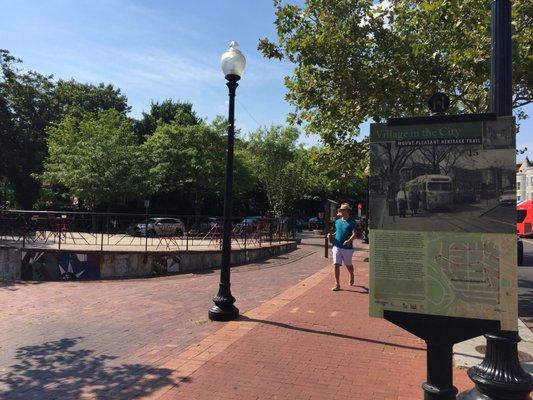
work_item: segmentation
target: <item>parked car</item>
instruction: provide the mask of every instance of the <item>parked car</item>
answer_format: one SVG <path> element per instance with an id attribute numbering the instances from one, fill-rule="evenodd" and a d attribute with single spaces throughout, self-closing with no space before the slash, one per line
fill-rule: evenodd
<path id="1" fill-rule="evenodd" d="M 202 223 L 201 224 L 201 231 L 204 232 L 208 232 L 216 226 L 218 225 L 221 229 L 222 228 L 223 222 L 223 218 L 221 217 L 210 217 L 206 222 Z"/>
<path id="2" fill-rule="evenodd" d="M 308 220 L 308 222 L 309 230 L 322 229 L 324 229 L 325 225 L 325 224 L 324 220 L 317 217 L 313 217 Z"/>
<path id="3" fill-rule="evenodd" d="M 185 226 L 183 222 L 179 219 L 175 218 L 150 218 L 147 224 L 143 223 L 136 224 L 133 229 L 133 236 L 144 236 L 146 235 L 150 237 L 161 236 L 182 236 L 185 231 Z"/>
<path id="4" fill-rule="evenodd" d="M 504 205 L 515 205 L 516 203 L 516 190 L 512 189 L 508 190 L 505 190 L 499 197 L 499 204 Z"/>
<path id="5" fill-rule="evenodd" d="M 241 231 L 245 230 L 248 232 L 254 231 L 253 230 L 258 226 L 260 219 L 261 221 L 261 217 L 257 216 L 253 217 L 247 217 L 240 222 L 236 224 L 235 228 L 237 232 L 241 232 Z"/>
<path id="6" fill-rule="evenodd" d="M 517 236 L 517 263 L 518 265 L 522 265 L 523 261 L 523 253 L 524 251 L 523 246 L 523 242 L 521 238 Z"/>
<path id="7" fill-rule="evenodd" d="M 302 219 L 297 219 L 296 223 L 297 225 L 297 230 L 298 232 L 302 232 L 304 228 L 308 227 L 308 222 Z"/>

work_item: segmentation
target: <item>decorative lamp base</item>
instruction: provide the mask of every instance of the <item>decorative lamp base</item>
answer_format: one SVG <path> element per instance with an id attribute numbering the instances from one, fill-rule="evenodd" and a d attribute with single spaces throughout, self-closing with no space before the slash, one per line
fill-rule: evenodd
<path id="1" fill-rule="evenodd" d="M 473 367 L 468 370 L 468 374 L 471 380 L 475 382 L 476 387 L 459 395 L 457 399 L 464 400 L 526 400 L 530 399 L 529 394 L 533 388 L 533 382 L 531 376 L 523 370 L 519 362 L 518 355 L 517 345 L 520 339 L 517 333 L 513 331 L 498 331 L 500 332 L 485 335 L 487 342 L 487 348 L 485 357 L 481 364 Z"/>
<path id="2" fill-rule="evenodd" d="M 229 304 L 225 305 L 222 304 L 218 305 L 214 305 L 209 309 L 208 314 L 210 321 L 229 321 L 237 319 L 239 316 L 239 310 L 233 304 Z"/>

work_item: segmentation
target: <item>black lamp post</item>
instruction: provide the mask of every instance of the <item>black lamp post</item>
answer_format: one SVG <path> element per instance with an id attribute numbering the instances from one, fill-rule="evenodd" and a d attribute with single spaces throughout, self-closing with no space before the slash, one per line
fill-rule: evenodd
<path id="1" fill-rule="evenodd" d="M 487 344 L 485 357 L 481 364 L 468 369 L 468 374 L 477 387 L 458 396 L 463 400 L 522 400 L 529 399 L 529 394 L 533 388 L 533 383 L 530 375 L 522 369 L 518 359 L 517 345 L 520 340 L 518 333 L 513 331 L 500 331 L 485 335 Z M 512 41 L 511 4 L 510 0 L 494 0 L 492 4 L 492 42 L 491 75 L 490 109 L 499 116 L 512 116 Z"/>
<path id="2" fill-rule="evenodd" d="M 226 173 L 224 202 L 223 223 L 222 252 L 221 271 L 219 289 L 217 294 L 213 299 L 214 304 L 210 309 L 208 313 L 210 321 L 227 321 L 236 319 L 239 315 L 239 310 L 234 306 L 235 298 L 231 295 L 230 284 L 231 240 L 232 226 L 233 180 L 234 150 L 234 114 L 235 94 L 238 83 L 237 83 L 244 71 L 246 62 L 245 58 L 238 48 L 238 43 L 232 41 L 227 51 L 222 54 L 221 61 L 221 66 L 226 79 L 229 90 L 229 119 L 227 145 Z"/>
<path id="3" fill-rule="evenodd" d="M 366 202 L 366 216 L 365 227 L 364 238 L 362 242 L 366 244 L 369 244 L 369 216 L 370 218 L 369 210 L 370 188 L 370 165 L 366 165 L 368 166 L 365 169 L 365 173 L 367 177 L 367 181 Z"/>

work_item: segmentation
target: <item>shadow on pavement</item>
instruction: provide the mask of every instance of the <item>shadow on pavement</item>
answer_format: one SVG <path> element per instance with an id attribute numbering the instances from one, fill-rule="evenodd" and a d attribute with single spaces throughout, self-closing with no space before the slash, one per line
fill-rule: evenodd
<path id="1" fill-rule="evenodd" d="M 20 286 L 36 285 L 46 283 L 45 281 L 2 281 L 4 282 L 0 282 L 0 290 L 5 290 L 14 291 L 18 290 Z"/>
<path id="2" fill-rule="evenodd" d="M 134 364 L 105 365 L 112 362 L 117 357 L 101 354 L 97 354 L 92 350 L 82 349 L 77 346 L 83 337 L 76 337 L 47 342 L 40 345 L 20 347 L 16 352 L 17 363 L 7 368 L 7 372 L 0 374 L 0 399 L 22 399 L 26 400 L 35 399 L 80 399 L 84 393 L 89 394 L 95 399 L 136 399 L 150 394 L 162 387 L 179 383 L 170 377 L 172 370 L 163 368 L 156 368 L 150 365 Z M 182 382 L 188 380 L 177 378 Z"/>
<path id="3" fill-rule="evenodd" d="M 353 288 L 358 288 L 362 289 L 362 291 L 358 290 L 345 289 L 341 288 L 341 291 L 347 291 L 355 293 L 365 294 L 369 294 L 369 288 L 365 286 L 357 285 L 350 287 Z"/>
<path id="4" fill-rule="evenodd" d="M 257 323 L 275 326 L 282 328 L 300 331 L 310 333 L 324 335 L 370 343 L 379 344 L 395 347 L 403 348 L 411 350 L 425 351 L 426 349 L 421 347 L 417 347 L 393 343 L 367 338 L 360 337 L 337 333 L 329 331 L 324 331 L 296 326 L 281 322 L 273 321 L 251 318 L 244 316 L 240 316 L 239 320 L 242 321 L 256 322 Z"/>

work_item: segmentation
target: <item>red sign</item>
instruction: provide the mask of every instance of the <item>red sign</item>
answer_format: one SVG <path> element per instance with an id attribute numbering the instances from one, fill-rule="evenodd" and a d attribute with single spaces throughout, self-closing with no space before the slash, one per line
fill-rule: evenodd
<path id="1" fill-rule="evenodd" d="M 363 204 L 362 203 L 358 203 L 358 209 L 362 209 L 363 208 Z"/>

